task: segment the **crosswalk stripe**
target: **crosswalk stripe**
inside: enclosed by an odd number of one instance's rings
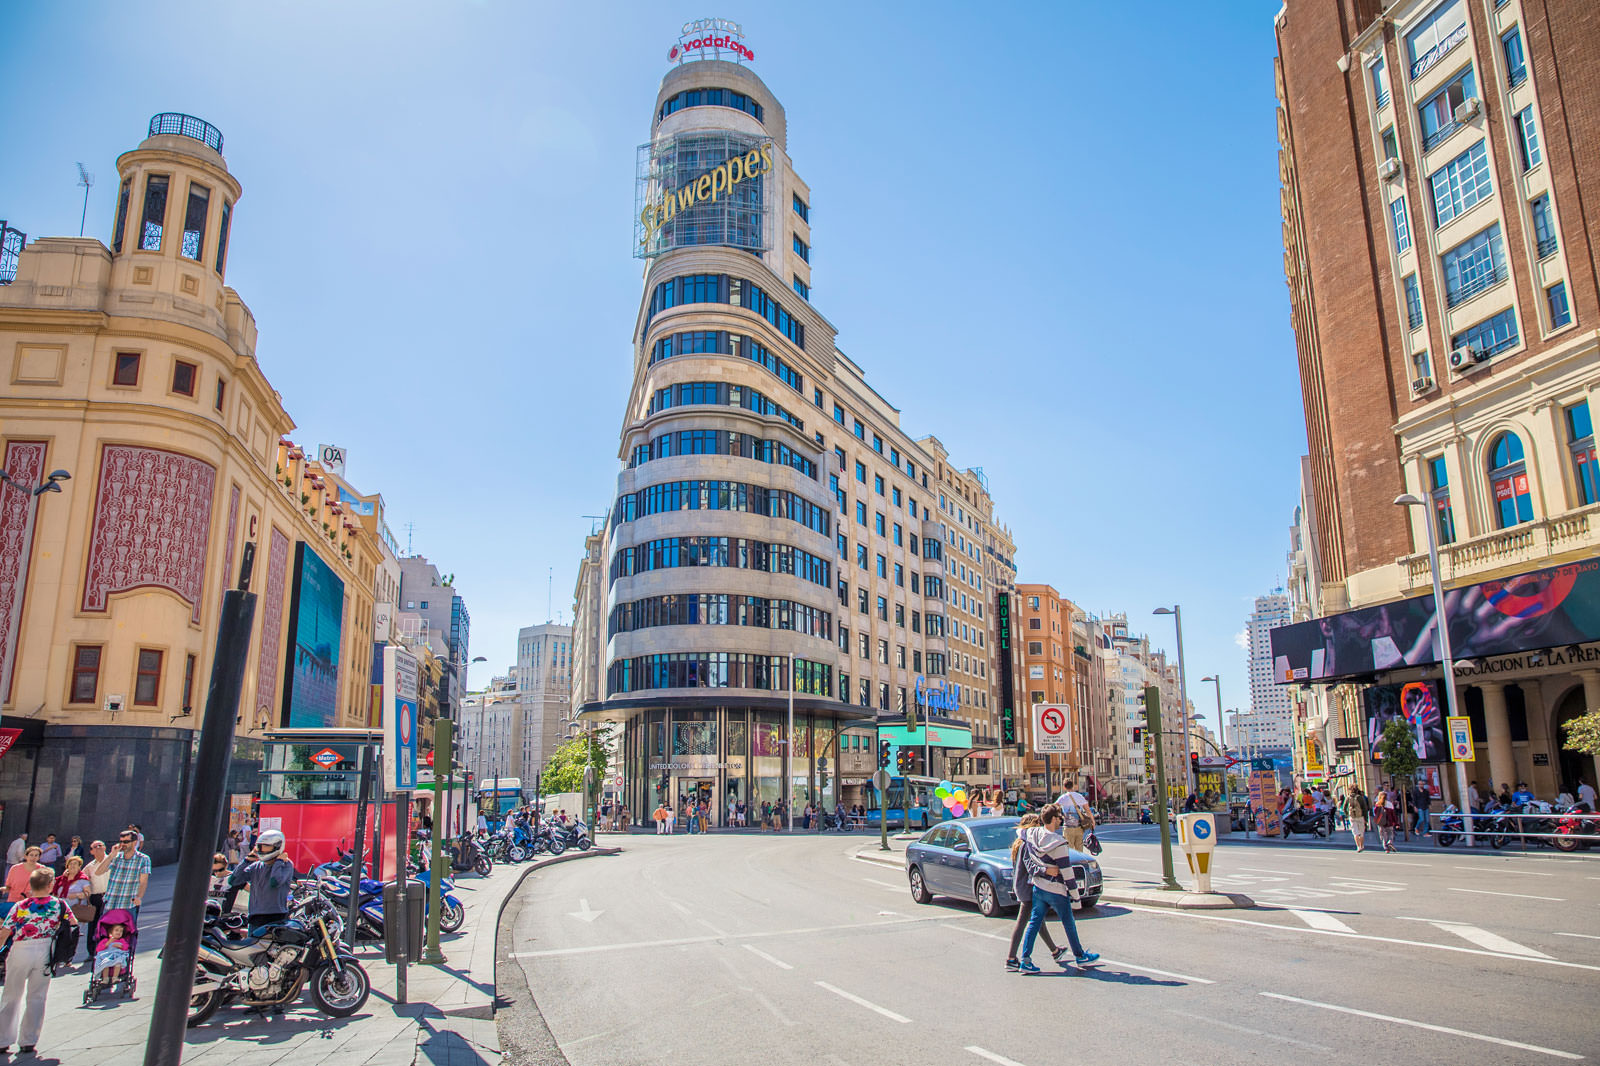
[[[1313,910],[1303,910],[1290,908],[1289,912],[1314,929],[1342,932],[1355,932],[1352,928],[1340,920],[1325,912]]]
[[[1469,924],[1452,921],[1402,917],[1398,920],[1425,922],[1442,931],[1448,932],[1480,947],[1499,953],[1539,959],[1551,959],[1550,955],[1527,947],[1499,935]]]

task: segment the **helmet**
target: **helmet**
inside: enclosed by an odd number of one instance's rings
[[[273,829],[262,832],[258,838],[255,847],[258,855],[262,858],[273,858],[280,854],[286,843],[284,835],[281,831]]]

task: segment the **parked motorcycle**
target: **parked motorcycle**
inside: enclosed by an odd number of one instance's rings
[[[447,851],[452,871],[458,873],[474,871],[481,876],[487,876],[492,870],[493,862],[470,832],[464,832]]]
[[[1460,812],[1454,804],[1448,804],[1438,817],[1438,826],[1433,835],[1437,844],[1442,847],[1450,847],[1464,832],[1464,823]],[[1476,816],[1474,820],[1475,832],[1478,827]]]
[[[203,1024],[223,1006],[235,1002],[259,1008],[282,1007],[294,1001],[308,984],[317,1008],[329,1017],[348,1017],[362,1009],[370,992],[370,980],[359,962],[332,935],[322,915],[302,921],[293,919],[266,929],[260,936],[228,937],[219,909],[216,921],[209,916],[200,947],[195,981],[191,991],[187,1021],[189,1028]]]
[[[1600,821],[1586,804],[1580,803],[1559,814],[1554,820],[1553,835],[1550,839],[1551,846],[1564,852],[1571,852],[1589,849],[1594,842],[1587,837],[1600,837]]]
[[[559,826],[555,830],[562,836],[564,848],[575,848],[581,852],[589,850],[593,845],[588,833],[586,825],[580,821],[575,821],[563,827]]]
[[[1319,812],[1297,807],[1281,819],[1282,834],[1286,840],[1292,833],[1297,832],[1322,838],[1328,836],[1328,818],[1325,812]]]

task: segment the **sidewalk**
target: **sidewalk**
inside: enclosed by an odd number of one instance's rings
[[[342,1066],[497,1066],[502,1056],[494,1019],[496,927],[505,901],[529,873],[555,863],[616,853],[616,848],[598,847],[586,853],[575,852],[518,865],[498,864],[487,879],[468,874],[454,883],[467,913],[462,931],[440,938],[447,961],[442,967],[409,966],[407,1004],[395,1004],[396,967],[383,961],[382,944],[358,946],[356,954],[372,983],[371,997],[358,1015],[340,1020],[320,1014],[305,991],[285,1013],[265,1017],[243,1006],[229,1006],[187,1034],[184,1062],[221,1066],[316,1066],[325,1062]],[[82,1004],[90,970],[84,963],[52,980],[37,1062],[46,1066],[137,1066],[142,1063],[176,868],[175,864],[154,870],[145,901],[135,972],[138,980],[137,998]]]

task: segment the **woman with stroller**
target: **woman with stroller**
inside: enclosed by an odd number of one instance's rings
[[[4,989],[0,996],[0,1055],[9,1054],[12,1043],[20,1039],[20,1052],[34,1054],[43,1023],[50,980],[48,969],[56,931],[64,921],[76,926],[77,921],[64,901],[51,896],[55,878],[49,868],[38,866],[28,875],[27,895],[11,909],[0,923],[0,946],[14,938],[8,960]]]

